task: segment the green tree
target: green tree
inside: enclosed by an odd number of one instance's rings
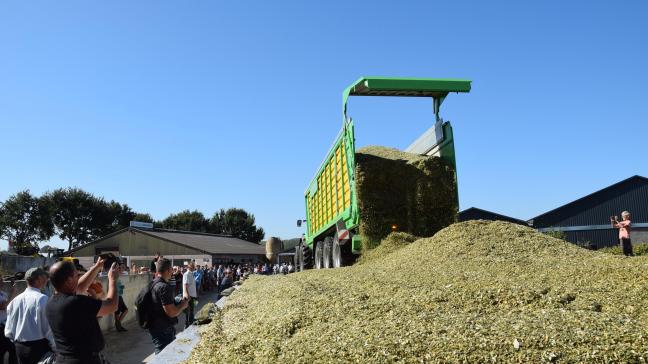
[[[188,210],[184,210],[176,214],[172,214],[160,222],[161,226],[166,229],[170,229],[199,232],[208,232],[209,222],[202,213],[196,210],[192,211]]]
[[[249,213],[243,209],[237,208],[231,208],[227,210],[222,209],[214,215],[210,221],[209,228],[210,226],[209,232],[231,235],[246,241],[258,243],[264,238],[265,234],[263,229],[255,225],[255,219],[254,215]]]
[[[98,230],[94,233],[100,237],[106,235],[129,226],[131,221],[133,220],[136,215],[127,204],[121,204],[112,200],[110,202],[106,202],[102,199],[97,199],[95,206],[96,210],[94,214],[96,220],[95,224]]]
[[[119,222],[117,216],[124,208],[116,203],[109,203],[79,188],[62,188],[48,193],[44,196],[49,202],[52,209],[53,222],[60,239],[68,241],[68,250],[81,246],[119,228]]]
[[[147,213],[135,213],[135,214],[132,219],[134,221],[145,222],[149,223],[153,223],[155,222],[151,215]]]
[[[32,196],[28,189],[10,197],[0,205],[0,236],[4,239],[12,242],[15,252],[22,255],[31,255],[39,252],[38,242],[48,240],[54,233],[54,228],[51,217],[51,212],[46,199],[39,198]]]
[[[112,201],[109,204],[111,211],[114,215],[115,219],[113,223],[113,231],[119,230],[129,226],[131,221],[135,220],[136,213],[126,204],[122,204]]]

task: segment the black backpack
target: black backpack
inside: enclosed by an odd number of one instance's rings
[[[153,295],[152,291],[155,284],[154,280],[153,282],[148,283],[147,287],[142,288],[135,300],[135,307],[137,319],[140,326],[144,329],[148,329],[153,313],[154,308],[153,305]]]

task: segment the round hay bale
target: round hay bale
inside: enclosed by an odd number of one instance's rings
[[[267,240],[266,245],[266,257],[272,262],[276,259],[277,253],[278,255],[281,250],[281,241],[279,238],[275,237],[271,237]]]

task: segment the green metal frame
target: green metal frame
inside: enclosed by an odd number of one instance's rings
[[[357,202],[354,173],[355,171],[355,142],[353,121],[349,119],[344,124],[342,129],[336,138],[326,157],[311,182],[305,193],[305,203],[307,219],[306,242],[307,246],[312,246],[314,239],[331,228],[335,223],[341,219],[345,222],[346,226],[351,229],[357,227],[359,216],[357,206]],[[334,156],[334,152],[343,141],[345,140],[347,164],[350,188],[350,197],[351,201],[350,206],[335,216],[321,228],[314,232],[310,231],[310,223],[312,217],[308,208],[308,197],[316,192],[318,188],[317,183],[317,179],[323,171],[326,166]]]
[[[343,126],[324,160],[317,171],[305,193],[305,202],[307,223],[305,243],[311,247],[316,239],[329,230],[341,219],[345,222],[347,229],[354,229],[358,226],[359,218],[355,185],[355,141],[353,121],[347,115],[347,104],[349,96],[390,96],[413,97],[433,97],[434,112],[438,122],[440,106],[450,92],[469,92],[471,88],[471,81],[456,79],[402,78],[378,77],[362,77],[345,89],[343,93]],[[335,151],[342,141],[346,141],[346,154],[351,196],[351,203],[349,207],[334,217],[315,232],[310,231],[311,216],[308,206],[308,196],[318,191],[317,179],[333,156]],[[452,165],[456,166],[452,127],[449,122],[443,123],[444,141],[439,145],[440,156]],[[361,239],[356,236],[353,240],[352,247],[354,251],[359,250]]]
[[[346,120],[347,108],[347,104],[349,96],[390,96],[413,97],[431,97],[435,100],[434,105],[437,118],[440,106],[450,92],[470,92],[471,88],[471,81],[460,79],[442,79],[420,78],[367,77],[362,77],[345,89],[343,93],[343,108],[344,120]]]

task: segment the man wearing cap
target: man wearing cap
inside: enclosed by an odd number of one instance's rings
[[[5,328],[5,335],[14,342],[19,364],[36,364],[47,352],[52,351],[55,347],[53,335],[46,316],[46,306],[49,298],[41,293],[41,289],[45,286],[48,280],[48,274],[42,268],[31,268],[26,272],[25,277],[28,286],[25,291],[14,298],[7,308],[7,320]]]

